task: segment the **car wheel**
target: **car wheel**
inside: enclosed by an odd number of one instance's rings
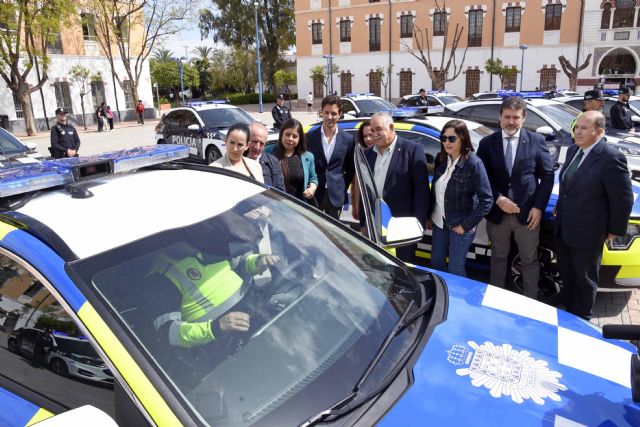
[[[165,140],[163,139],[159,139],[157,142],[157,144],[165,144]]]
[[[68,369],[66,365],[61,359],[57,358],[54,358],[50,363],[51,370],[55,373],[61,376],[67,376],[68,374]]]
[[[540,273],[538,295],[538,300],[546,304],[555,306],[561,303],[563,298],[562,291],[563,290],[562,281],[559,272],[552,268],[552,264],[555,256],[553,252],[546,248],[539,248],[538,252],[540,267]],[[523,293],[524,289],[521,268],[521,260],[518,253],[513,258],[511,262],[510,274],[513,286],[518,292]]]
[[[13,353],[19,354],[17,343],[15,339],[10,339],[8,342],[8,349]]]
[[[206,153],[205,160],[206,164],[210,164],[212,163],[221,157],[221,154],[217,147],[213,146],[207,148]]]

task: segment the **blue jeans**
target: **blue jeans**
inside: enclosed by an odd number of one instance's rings
[[[466,277],[465,264],[467,252],[475,237],[475,230],[459,235],[453,231],[445,224],[443,229],[434,224],[432,232],[431,264],[434,269],[442,271],[447,271],[453,274]],[[448,254],[448,269],[445,259]]]

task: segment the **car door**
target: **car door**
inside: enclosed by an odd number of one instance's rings
[[[473,107],[466,117],[460,116],[459,117],[463,118],[480,123],[490,128],[495,131],[500,129],[499,118],[499,104],[488,104],[486,105],[477,105]]]
[[[342,99],[341,102],[341,109],[343,114],[346,115],[351,116],[358,117],[359,113],[359,112],[355,104],[351,100],[347,99]]]
[[[444,112],[444,106],[435,96],[429,95],[427,98],[428,106],[428,110],[429,114],[440,114]]]
[[[434,137],[417,131],[409,130],[397,130],[397,133],[400,138],[403,138],[417,143],[423,147],[430,175],[433,175],[433,170],[436,157],[440,151],[441,147],[440,141]]]
[[[205,159],[205,154],[203,148],[203,129],[200,122],[193,111],[188,110],[184,110],[180,116],[180,127],[183,133],[184,145],[188,145],[190,156],[194,156],[200,159]]]

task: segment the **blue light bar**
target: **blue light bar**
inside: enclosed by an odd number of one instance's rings
[[[366,96],[373,96],[376,94],[372,93],[348,93],[344,96],[349,97]]]
[[[604,89],[600,91],[603,95],[612,96],[616,96],[619,94],[619,90],[613,89]]]
[[[433,91],[429,91],[426,93],[434,95],[439,94],[448,94],[448,92],[447,91],[443,91],[431,90]]]
[[[499,90],[497,93],[498,96],[503,98],[513,96],[521,97],[526,99],[537,98],[545,98],[545,92],[533,91],[524,91],[520,92],[509,90]]]
[[[41,163],[0,170],[0,198],[66,185],[78,181],[78,173],[74,178],[74,172],[83,167],[89,167],[101,163],[111,163],[113,167],[113,173],[120,173],[188,157],[188,147],[168,144],[162,144],[154,146],[139,147],[112,152],[104,153],[92,156],[68,158],[46,161]]]

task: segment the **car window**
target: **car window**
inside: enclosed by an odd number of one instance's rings
[[[27,147],[23,144],[16,138],[4,129],[0,128],[0,159],[6,156],[14,156],[26,153],[28,151]]]
[[[225,129],[236,123],[242,123],[248,125],[250,125],[256,121],[253,117],[243,110],[239,108],[215,108],[211,109],[199,110],[198,113],[205,126],[209,128]]]
[[[492,104],[488,105],[478,105],[473,107],[466,119],[480,123],[484,125],[493,129],[497,129],[500,128],[499,119],[499,104]]]
[[[464,99],[456,95],[450,95],[446,96],[441,96],[437,98],[444,104],[447,105],[451,103],[454,103],[464,101]]]
[[[528,130],[535,132],[539,128],[545,126],[551,126],[548,122],[542,118],[535,112],[529,109],[528,109],[525,121],[523,127]]]
[[[550,126],[555,130],[559,125],[566,133],[571,133],[570,125],[580,113],[580,110],[574,108],[568,105],[561,103],[555,103],[551,104],[543,105],[537,107],[538,111],[557,124],[554,126],[552,123],[545,119],[540,118],[545,124],[540,126]]]
[[[427,96],[428,104],[428,106],[441,106],[442,104],[433,96]]]
[[[435,162],[435,158],[440,151],[441,147],[440,141],[433,137],[420,133],[403,130],[398,130],[397,132],[400,137],[420,144],[424,149],[425,154],[430,173],[433,173],[433,166]]]
[[[86,405],[93,405],[114,417],[114,376],[73,319],[43,284],[23,266],[5,255],[0,254],[0,347],[0,376],[35,393],[53,404],[44,408],[54,413]]]
[[[637,110],[640,110],[640,100],[636,99],[632,100],[630,100],[629,103],[631,106]],[[612,103],[611,105],[613,105]],[[606,105],[606,102],[605,103]]]
[[[199,125],[198,119],[192,111],[185,110],[181,116],[180,120],[181,122],[181,127],[186,127],[190,125],[195,124]]]
[[[397,109],[394,105],[387,101],[383,99],[379,98],[373,98],[371,99],[363,99],[355,101],[360,111],[360,116],[369,116],[381,111],[391,111]]]
[[[604,115],[608,118],[610,118],[611,113],[611,109],[616,103],[616,101],[609,100],[605,100],[605,102],[603,108]]]
[[[166,124],[171,127],[175,127],[178,128],[181,126],[181,122],[183,114],[183,110],[177,110],[179,111],[174,111],[167,114],[166,119]]]
[[[420,297],[419,290],[404,267],[352,234],[298,203],[273,192],[262,192],[247,197],[226,211],[203,221],[182,228],[170,229],[70,265],[86,285],[94,289],[105,304],[143,347],[150,365],[174,388],[176,397],[207,422],[219,426],[256,425],[296,425],[347,396],[410,301]],[[417,331],[405,330],[395,338],[364,388],[369,389],[380,381],[417,336]],[[223,332],[217,329],[221,318],[232,312],[248,316],[249,332]],[[261,271],[259,254],[273,256],[271,267]]]
[[[344,114],[345,113],[352,111],[357,112],[357,110],[355,106],[351,101],[346,99],[342,99],[341,102],[341,110]]]
[[[580,99],[575,99],[577,100],[571,100],[566,102],[566,104],[571,106],[581,111],[583,111],[582,110],[584,106],[584,100]]]

